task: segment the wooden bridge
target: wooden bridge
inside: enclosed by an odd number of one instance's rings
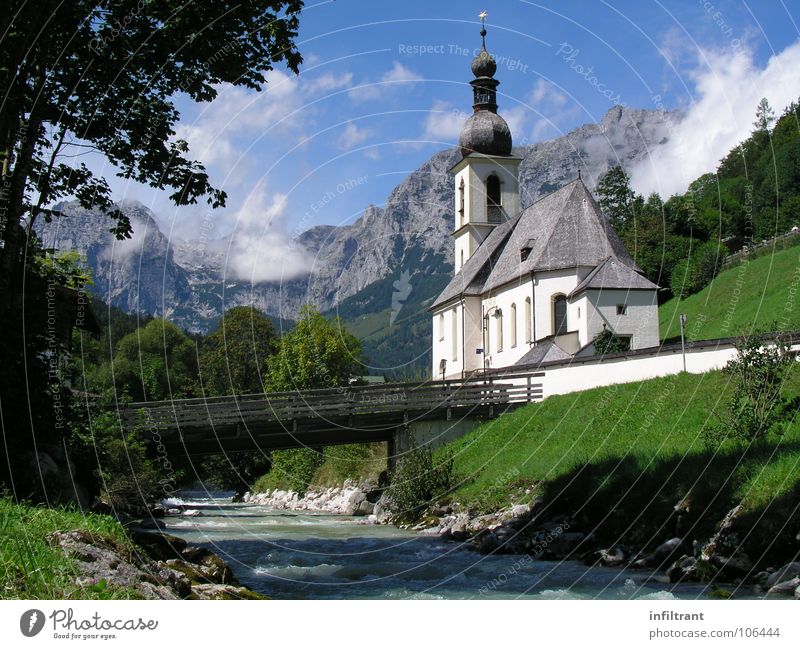
[[[393,445],[398,433],[425,422],[438,422],[443,431],[461,421],[495,417],[511,408],[541,399],[543,384],[534,382],[543,372],[450,380],[346,387],[342,388],[133,403],[119,411],[124,428],[160,445],[169,453],[192,456],[257,449],[266,450],[386,441]]]

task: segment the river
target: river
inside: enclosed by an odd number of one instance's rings
[[[551,599],[705,599],[709,589],[701,585],[670,585],[654,580],[647,572],[589,567],[574,561],[537,561],[521,555],[483,556],[463,545],[388,526],[367,524],[363,518],[278,510],[255,505],[230,503],[230,496],[186,492],[180,503],[200,511],[201,516],[167,515],[165,531],[195,544],[209,547],[226,560],[243,585],[276,599],[387,599],[402,598],[445,599],[512,598]]]

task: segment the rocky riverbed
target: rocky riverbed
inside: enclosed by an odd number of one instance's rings
[[[778,598],[793,597],[800,600],[800,560],[757,569],[756,563],[739,549],[738,508],[732,509],[709,540],[671,537],[648,549],[619,543],[609,545],[596,538],[591,529],[570,514],[554,513],[542,499],[536,499],[530,504],[517,504],[493,513],[480,514],[466,510],[457,503],[433,506],[412,529],[426,535],[467,545],[482,555],[516,554],[529,556],[539,560],[577,560],[590,567],[627,568],[649,571],[653,578],[669,583],[711,583],[717,585],[719,597],[740,587],[751,588],[762,596]],[[294,492],[277,490],[268,494],[246,494],[245,502],[286,510],[317,512],[364,517],[364,522],[386,524],[391,522],[390,504],[376,485],[347,482],[343,486],[309,490],[303,497]]]
[[[123,588],[144,599],[264,599],[264,597],[240,585],[225,561],[205,547],[191,546],[178,537],[158,532],[140,530],[132,532],[132,539],[137,546],[133,551],[110,538],[84,531],[76,530],[51,534],[50,541],[75,563],[77,569],[76,584],[100,589]]]

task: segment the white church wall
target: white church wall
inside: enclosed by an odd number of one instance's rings
[[[517,283],[508,285],[496,294],[492,299],[484,300],[484,310],[490,314],[489,339],[490,343],[487,350],[488,365],[490,368],[507,367],[517,362],[530,350],[531,346],[525,331],[526,321],[525,313],[526,305],[526,299],[532,299],[532,286],[530,277]],[[488,311],[492,306],[497,306],[503,312],[503,345],[502,350],[498,351],[496,320],[493,316],[496,311]],[[513,338],[512,305],[516,305],[516,345]]]
[[[443,358],[445,362],[445,378],[460,378],[463,372],[469,372],[483,367],[483,357],[475,354],[475,348],[482,348],[480,298],[472,297],[451,304],[433,314],[432,321],[432,378],[442,379],[440,364]]]
[[[464,365],[465,371],[469,372],[483,367],[483,354],[476,354],[476,350],[483,348],[481,301],[479,297],[468,297],[464,299],[464,312],[465,316]]]
[[[639,349],[656,346],[659,342],[659,332],[657,298],[656,291],[613,289],[593,289],[586,292],[588,298],[587,325],[587,343],[603,330],[604,324],[619,335],[631,336],[631,349]],[[623,307],[624,313],[617,314],[618,306]]]

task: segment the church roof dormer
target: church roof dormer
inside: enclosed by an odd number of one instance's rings
[[[482,28],[482,48],[472,62],[471,68],[475,78],[469,82],[473,89],[473,114],[466,120],[460,135],[459,142],[463,156],[473,153],[497,156],[511,156],[512,140],[510,129],[504,119],[497,114],[497,96],[496,89],[500,82],[493,78],[497,68],[495,60],[486,48],[485,41],[486,32],[485,25],[486,12],[481,14]]]

